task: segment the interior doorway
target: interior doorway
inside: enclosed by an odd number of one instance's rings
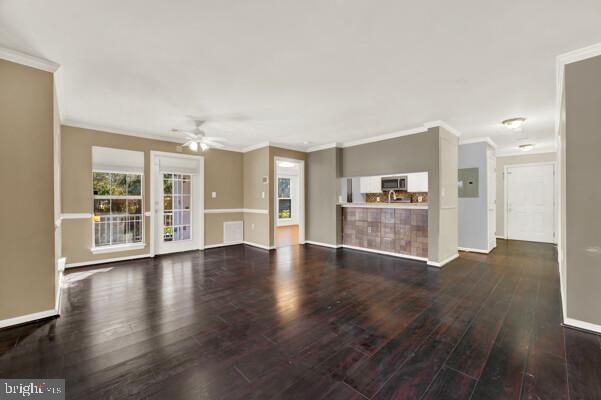
[[[509,165],[505,167],[505,183],[506,203],[505,223],[507,231],[506,237],[509,239],[553,243],[555,239],[555,192],[554,163],[541,163],[539,164]]]
[[[304,242],[304,217],[305,213],[304,208],[304,161],[286,158],[276,157],[274,161],[274,193],[274,222],[274,235],[276,248],[297,245]]]
[[[152,151],[151,159],[151,255],[202,249],[204,248],[204,187],[203,176],[204,158],[200,156],[159,152]]]

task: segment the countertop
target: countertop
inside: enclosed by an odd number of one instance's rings
[[[342,207],[370,208],[396,208],[419,209],[428,209],[428,203],[404,203],[400,202],[396,203],[378,202],[373,202],[369,203],[337,203]]]

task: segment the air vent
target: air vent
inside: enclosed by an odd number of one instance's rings
[[[243,221],[229,221],[223,223],[223,228],[224,236],[223,240],[224,244],[241,243],[243,240]]]

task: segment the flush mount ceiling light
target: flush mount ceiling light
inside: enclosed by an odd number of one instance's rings
[[[502,120],[502,124],[509,129],[514,130],[520,130],[527,119],[522,117],[518,117],[516,118],[507,119],[503,121]]]
[[[294,167],[296,163],[284,161],[280,161],[279,163],[278,161],[278,166],[286,168]]]
[[[534,146],[533,144],[523,144],[518,146],[520,150],[525,152],[533,150]]]

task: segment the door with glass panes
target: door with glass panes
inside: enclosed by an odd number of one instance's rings
[[[158,236],[157,252],[160,254],[199,249],[198,228],[194,222],[199,219],[195,215],[199,210],[194,206],[196,193],[197,175],[188,173],[168,172],[160,171],[159,209],[157,214]]]

